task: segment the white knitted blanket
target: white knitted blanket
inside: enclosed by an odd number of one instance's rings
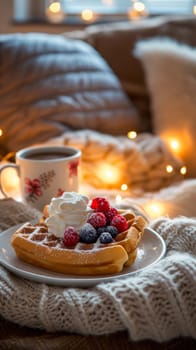
[[[82,152],[82,159],[81,174],[82,182],[87,183],[98,189],[110,188],[112,183],[112,188],[119,189],[123,183],[127,184],[129,188],[139,188],[148,191],[153,191],[165,187],[169,184],[173,183],[178,180],[182,180],[182,175],[180,175],[181,162],[174,156],[160,137],[150,134],[139,134],[136,139],[132,140],[124,136],[115,137],[90,130],[80,130],[82,131],[67,132],[58,138],[50,139],[47,144],[67,145],[79,148]],[[104,173],[105,169],[112,172],[115,167],[115,174],[114,183],[110,176],[108,184]],[[173,172],[169,174],[166,170],[167,165],[173,166]]]
[[[54,331],[63,331],[99,335],[127,329],[132,340],[152,339],[158,341],[166,341],[179,336],[188,336],[196,338],[196,222],[195,218],[179,217],[172,219],[162,217],[152,222],[150,226],[158,232],[166,242],[167,248],[166,256],[155,265],[129,278],[116,280],[107,284],[102,283],[93,288],[85,289],[56,287],[37,283],[23,279],[11,274],[4,268],[0,266],[0,314],[7,319],[22,325]],[[24,218],[18,217],[19,221]]]

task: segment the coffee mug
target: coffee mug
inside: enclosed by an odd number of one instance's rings
[[[26,203],[29,204],[39,210],[42,210],[44,206],[50,202],[52,197],[60,196],[64,191],[69,192],[73,191],[77,193],[79,184],[79,164],[81,157],[81,151],[75,148],[66,146],[32,146],[34,147],[25,148],[16,152],[16,163],[11,163],[3,165],[0,169],[0,190],[5,197],[8,197],[3,184],[3,177],[2,175],[5,168],[15,168],[19,177],[21,200]]]

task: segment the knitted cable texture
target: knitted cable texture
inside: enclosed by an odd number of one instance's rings
[[[103,167],[108,166],[112,170],[114,166],[119,176],[112,185],[113,189],[118,189],[122,183],[126,183],[131,188],[135,187],[147,191],[153,191],[161,188],[180,180],[179,171],[182,164],[171,152],[163,141],[157,136],[145,133],[141,134],[134,140],[129,139],[124,136],[115,137],[111,135],[102,134],[102,133],[86,129],[87,130],[71,131],[67,132],[61,136],[47,142],[48,144],[65,145],[79,148],[82,152],[82,158],[81,177],[83,181],[96,188],[104,190],[111,187],[111,184],[107,184],[103,175]],[[172,174],[165,171],[166,164],[172,165],[174,170]]]
[[[173,219],[164,217],[153,221],[151,225],[165,240],[167,247],[167,255],[156,264],[129,278],[116,280],[109,283],[102,283],[92,288],[85,289],[56,287],[25,280],[10,273],[4,268],[0,266],[0,312],[3,317],[21,325],[53,331],[63,331],[97,335],[115,332],[121,330],[127,329],[132,340],[152,339],[158,341],[166,341],[179,336],[188,336],[196,338],[196,255],[196,219],[181,217]]]

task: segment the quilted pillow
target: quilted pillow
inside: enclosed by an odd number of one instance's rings
[[[139,118],[135,109],[123,91],[118,79],[103,58],[88,44],[82,41],[66,38],[62,35],[56,35],[40,33],[34,33],[22,34],[12,34],[0,35],[0,127],[4,132],[8,149],[15,150],[35,143],[39,143],[61,134],[67,130],[82,129],[94,129],[103,133],[124,134],[129,130],[138,128]]]

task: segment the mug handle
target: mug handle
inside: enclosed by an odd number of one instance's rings
[[[6,164],[1,166],[0,167],[0,191],[4,196],[4,197],[8,198],[9,197],[5,191],[4,191],[2,183],[2,175],[3,171],[7,168],[15,168],[16,171],[19,177],[19,166],[15,164]]]

